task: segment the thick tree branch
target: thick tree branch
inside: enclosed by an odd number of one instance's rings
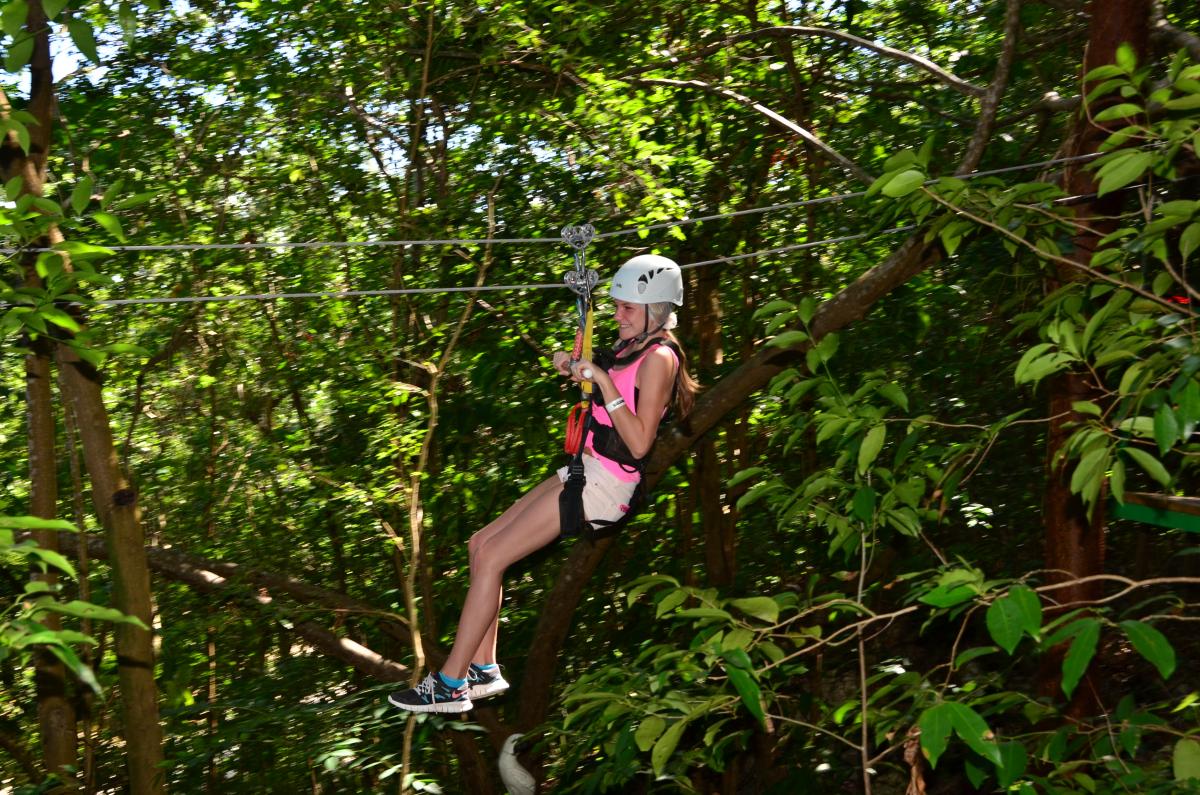
[[[956,173],[960,175],[970,173],[977,168],[994,129],[999,102],[1007,87],[1019,37],[1021,0],[1007,0],[1004,24],[1004,36],[999,59],[992,80],[980,102],[979,119],[965,155]]]
[[[1200,37],[1190,32],[1175,27],[1167,19],[1161,2],[1154,2],[1151,7],[1150,16],[1150,34],[1153,40],[1174,49],[1186,49],[1194,60],[1200,64]]]
[[[625,73],[627,77],[667,66],[701,59],[739,42],[765,38],[823,37],[841,41],[914,66],[930,74],[943,83],[961,93],[972,96],[982,96],[985,90],[945,70],[925,57],[894,48],[844,32],[825,28],[801,26],[774,26],[727,37],[721,41],[693,51],[673,56],[668,61],[641,66],[634,70]]]
[[[637,78],[627,81],[636,85],[651,85],[693,88],[732,100],[752,109],[764,116],[780,127],[797,135],[814,146],[859,181],[869,185],[873,182],[873,177],[851,160],[840,153],[808,130],[789,120],[762,104],[731,89],[713,85],[699,80],[678,80],[659,78]]]

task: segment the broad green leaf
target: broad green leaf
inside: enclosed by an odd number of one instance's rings
[[[1200,246],[1200,221],[1189,224],[1180,236],[1179,246],[1182,259],[1185,263],[1190,257]]]
[[[916,170],[906,170],[895,176],[882,187],[883,194],[892,198],[898,198],[908,195],[919,188],[926,178],[925,174]]]
[[[649,751],[661,734],[666,726],[666,721],[658,715],[648,715],[641,723],[635,733],[634,738],[639,750],[643,752]]]
[[[717,608],[690,608],[677,611],[674,615],[683,618],[715,618],[727,620],[732,620],[732,615],[727,611]]]
[[[82,662],[76,654],[68,645],[51,644],[46,648],[65,665],[77,678],[91,689],[98,696],[101,692],[101,688],[90,666]]]
[[[1194,110],[1200,108],[1200,94],[1193,94],[1186,96],[1172,99],[1165,102],[1164,107],[1170,110]]]
[[[1127,42],[1123,42],[1118,45],[1115,57],[1116,64],[1126,73],[1131,75],[1136,70],[1138,61],[1136,54],[1132,46]]]
[[[136,617],[127,615],[117,610],[77,600],[63,603],[46,600],[41,600],[36,605],[36,609],[49,611],[82,618],[120,623],[132,624],[145,629],[145,624]]]
[[[725,670],[747,710],[758,722],[760,726],[765,726],[765,714],[761,700],[761,689],[750,673],[739,668],[730,666],[726,666]]]
[[[1150,453],[1132,446],[1128,446],[1120,449],[1124,453],[1133,459],[1143,470],[1164,487],[1169,485],[1171,478],[1165,467]]]
[[[1174,780],[1180,782],[1191,780],[1200,780],[1200,741],[1191,737],[1185,737],[1176,742],[1173,752],[1173,772]]]
[[[34,547],[29,550],[31,556],[39,559],[45,563],[56,568],[65,573],[73,579],[77,577],[76,572],[70,561],[60,553],[56,551],[39,547]]]
[[[920,745],[923,753],[929,761],[931,768],[936,768],[937,763],[947,747],[953,728],[947,702],[928,709],[923,712],[918,721],[918,725],[920,729]]]
[[[986,615],[986,625],[993,640],[1011,656],[1023,634],[1015,614],[1016,608],[1007,597],[1002,597],[994,602],[988,609]]]
[[[71,523],[64,520],[46,519],[30,516],[0,516],[0,527],[22,530],[53,530],[73,532],[77,532],[77,528]]]
[[[78,17],[71,17],[66,24],[71,40],[82,54],[94,63],[99,63],[100,59],[98,54],[93,30],[89,23]]]
[[[60,327],[76,333],[82,330],[81,326],[72,316],[60,309],[53,307],[43,307],[37,311],[42,318]]]
[[[119,219],[115,216],[107,212],[99,211],[92,214],[92,218],[111,235],[119,241],[124,242],[125,238]]]
[[[47,17],[52,20],[57,18],[59,14],[68,4],[71,0],[43,0],[42,5],[44,11]]]
[[[887,382],[877,387],[877,392],[902,409],[907,412],[909,406],[907,397],[903,389],[898,384]]]
[[[739,610],[765,622],[773,624],[778,620],[779,606],[775,600],[769,597],[759,596],[731,600],[730,604]]]
[[[1028,762],[1026,750],[1021,742],[1011,741],[999,744],[999,749],[1001,761],[997,771],[997,780],[1000,787],[1005,790],[1024,774]]]
[[[955,658],[953,668],[957,669],[961,668],[973,660],[986,655],[994,653],[999,650],[997,646],[984,646],[969,649],[961,653]]]
[[[24,0],[10,0],[0,11],[0,28],[11,38],[16,39],[26,22],[28,11],[28,3]]]
[[[666,764],[675,750],[688,724],[688,720],[684,718],[670,725],[654,744],[651,754],[651,761],[653,770],[656,777],[661,777],[665,769]]]
[[[770,340],[767,344],[772,347],[787,348],[801,344],[809,340],[809,335],[803,331],[795,330],[790,330],[782,333]]]
[[[1063,661],[1061,687],[1069,698],[1089,666],[1094,655],[1100,634],[1100,622],[1093,618],[1084,618],[1075,623],[1080,625]]]
[[[1135,650],[1154,665],[1164,679],[1169,679],[1176,667],[1176,656],[1173,647],[1163,634],[1153,627],[1141,621],[1129,620],[1119,623]]]
[[[11,44],[5,56],[4,66],[7,72],[19,72],[28,64],[34,48],[34,40],[32,36],[26,35]],[[28,144],[22,147],[28,152]]]
[[[854,517],[865,523],[870,523],[874,516],[877,494],[870,486],[859,486],[852,499],[851,506],[852,513]]]
[[[974,751],[1000,767],[1002,763],[999,748],[992,738],[992,733],[983,718],[968,705],[956,702],[948,702],[950,722],[956,734]]]
[[[90,176],[84,176],[76,185],[72,191],[70,199],[70,203],[75,213],[78,214],[82,212],[90,201],[94,182]]]
[[[886,426],[881,423],[872,427],[866,434],[859,448],[857,464],[859,474],[864,474],[880,453],[886,437]]]
[[[1131,153],[1127,156],[1110,162],[1099,171],[1101,178],[1097,195],[1101,196],[1128,185],[1140,177],[1153,163],[1156,155],[1151,152],[1139,151]]]
[[[1175,413],[1169,404],[1164,402],[1155,413],[1154,420],[1154,437],[1161,455],[1165,454],[1172,448],[1179,436],[1180,428]]]
[[[1144,112],[1141,106],[1131,103],[1120,103],[1120,104],[1107,108],[1099,112],[1094,116],[1094,120],[1098,122],[1111,121],[1111,120],[1134,116]]]

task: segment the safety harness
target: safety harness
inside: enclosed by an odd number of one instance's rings
[[[600,391],[594,390],[570,411],[568,429],[568,443],[578,436],[576,445],[566,450],[572,456],[568,466],[568,477],[559,496],[560,532],[565,538],[579,536],[593,542],[614,535],[622,529],[639,510],[645,500],[644,471],[647,456],[635,457],[613,425],[605,424],[596,420],[593,405],[601,402]],[[583,461],[583,442],[590,431],[592,435],[592,448],[595,453],[616,462],[627,472],[638,472],[639,478],[625,514],[615,520],[585,519],[583,505],[583,491],[586,486]],[[666,337],[657,337],[647,341],[641,349],[627,357],[615,356],[619,350],[597,352],[593,362],[606,371],[623,369],[633,365],[657,346],[666,346],[681,358],[680,349]],[[677,375],[664,421],[669,418],[678,383]],[[635,389],[633,412],[637,413],[639,390]],[[578,430],[569,423],[573,417],[578,425]]]

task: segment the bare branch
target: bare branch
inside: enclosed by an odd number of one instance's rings
[[[1200,62],[1200,37],[1190,32],[1175,27],[1167,19],[1161,2],[1153,2],[1151,9],[1151,35],[1154,39],[1175,49],[1184,48],[1189,52],[1193,60]]]
[[[1020,29],[1020,11],[1023,0],[1007,0],[1004,24],[1004,37],[1000,55],[992,80],[980,102],[980,113],[973,135],[963,159],[956,173],[960,175],[970,173],[976,169],[993,132],[999,102],[1007,87],[1011,68],[1015,55]]]
[[[737,43],[762,38],[820,37],[841,41],[914,66],[932,75],[941,82],[961,93],[971,96],[983,96],[985,90],[947,71],[925,57],[861,38],[852,34],[827,28],[800,26],[775,26],[739,34],[691,52],[670,57],[667,62],[645,65],[626,73],[630,77],[670,65],[701,59]]]
[[[808,130],[789,120],[762,104],[731,89],[713,85],[699,80],[679,80],[660,78],[635,78],[627,81],[637,85],[657,85],[697,89],[733,100],[756,111],[787,131],[794,133],[823,152],[827,157],[843,168],[858,180],[869,185],[874,181],[871,175]]]

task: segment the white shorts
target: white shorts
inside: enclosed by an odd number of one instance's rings
[[[621,481],[610,472],[593,456],[586,454],[582,456],[586,481],[582,497],[585,520],[591,521],[598,520],[612,522],[619,520],[629,509],[629,502],[637,486],[637,482]],[[568,477],[568,468],[564,466],[557,473],[561,481],[565,483]]]

